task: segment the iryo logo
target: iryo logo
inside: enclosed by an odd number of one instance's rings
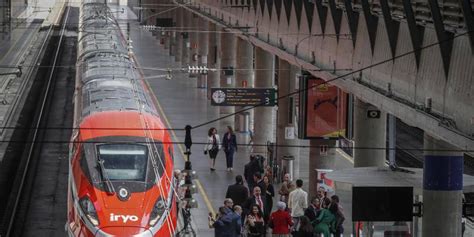
[[[125,223],[129,221],[129,220],[134,222],[138,221],[138,217],[134,215],[116,215],[112,213],[110,215],[110,221],[115,222],[119,221],[119,219],[122,219],[122,222]]]

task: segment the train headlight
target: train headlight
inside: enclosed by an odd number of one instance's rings
[[[166,204],[164,200],[160,197],[156,202],[152,211],[150,215],[150,220],[149,222],[150,226],[154,226],[162,216],[166,209]]]
[[[87,197],[83,197],[83,198],[79,200],[80,207],[87,218],[94,226],[98,226],[99,224],[97,213],[93,204],[89,198]]]

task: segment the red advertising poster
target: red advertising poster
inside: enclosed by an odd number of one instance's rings
[[[306,129],[305,133],[307,138],[337,138],[345,135],[346,130],[347,94],[337,87],[333,85],[326,83],[321,78],[308,78],[307,83],[307,89],[308,87],[306,102]]]

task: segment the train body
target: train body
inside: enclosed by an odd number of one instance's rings
[[[87,0],[82,3],[80,10],[76,75],[76,88],[74,96],[74,129],[71,141],[69,160],[68,210],[66,228],[69,236],[172,236],[175,232],[177,217],[175,197],[173,190],[173,149],[169,134],[160,118],[149,90],[127,49],[127,43],[115,18],[103,1]]]

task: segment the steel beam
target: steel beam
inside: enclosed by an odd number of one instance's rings
[[[348,20],[349,26],[351,32],[353,44],[354,48],[355,46],[357,34],[357,29],[359,16],[357,12],[353,11],[353,9],[351,1],[343,1],[345,2],[346,12]]]
[[[364,14],[367,28],[369,36],[370,45],[371,45],[372,54],[374,53],[374,49],[376,37],[378,22],[378,17],[375,16],[371,14],[370,6],[368,2],[368,0],[363,0],[361,1]]]
[[[411,3],[411,0],[403,0],[404,10],[406,16],[409,29],[412,43],[412,48],[413,46],[416,62],[417,67],[418,69],[420,65],[421,52],[420,48],[423,41],[424,27],[420,26],[417,25]]]
[[[474,21],[473,10],[471,6],[471,1],[469,0],[461,0],[462,9],[464,17],[464,21],[467,29],[468,29],[471,46],[471,51],[474,55]]]
[[[336,6],[335,0],[329,0],[329,8],[330,8],[334,26],[336,35],[337,35],[337,39],[339,40],[340,27],[341,27],[342,12],[339,8],[338,10]]]
[[[324,6],[323,6],[321,1],[316,1],[316,7],[318,12],[319,20],[321,28],[323,35],[325,32],[325,28],[327,16],[327,11],[328,9]]]
[[[453,43],[452,36],[453,38],[453,33],[445,31],[443,20],[441,14],[437,0],[429,0],[430,10],[431,8],[431,13],[437,36],[439,42],[443,42],[439,44],[440,51],[442,58],[445,75],[445,77],[447,80],[449,73],[450,62]]]
[[[389,5],[387,0],[380,0],[381,7],[384,18],[386,31],[387,31],[388,38],[392,54],[392,58],[393,57],[395,56],[398,37],[400,23],[398,21],[394,21],[392,18]]]

